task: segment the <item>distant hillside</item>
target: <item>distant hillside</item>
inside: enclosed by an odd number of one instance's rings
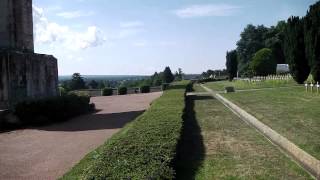
[[[97,80],[95,81],[105,80],[114,81],[131,80],[139,80],[148,78],[151,76],[129,75],[82,75],[82,76],[86,81]],[[71,80],[71,75],[62,75],[64,76],[59,76],[59,81]]]

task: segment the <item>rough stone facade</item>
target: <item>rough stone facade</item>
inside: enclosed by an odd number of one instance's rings
[[[34,54],[33,29],[32,4],[32,0],[0,0],[0,109],[10,108],[17,102],[29,99],[40,98],[57,95],[58,76],[57,61],[53,56],[48,55]]]
[[[16,102],[29,99],[40,98],[57,95],[58,76],[57,65],[57,60],[53,56],[40,54],[30,53],[24,53],[17,51],[2,51],[0,54],[0,109],[5,108],[12,106]]]
[[[32,0],[1,0],[0,3],[0,49],[9,49],[25,51],[30,52],[34,52],[33,35],[33,28],[32,5]]]

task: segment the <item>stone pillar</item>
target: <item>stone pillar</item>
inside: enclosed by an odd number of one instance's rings
[[[26,52],[34,52],[33,33],[33,27],[32,4],[32,0],[1,0],[0,3],[0,49],[5,49],[18,50]]]

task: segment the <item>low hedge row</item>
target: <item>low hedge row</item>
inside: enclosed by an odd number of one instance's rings
[[[149,93],[150,91],[150,86],[148,86],[144,85],[146,86],[141,86],[140,89],[140,93]]]
[[[127,93],[127,88],[125,87],[119,87],[118,90],[118,95],[126,95]]]
[[[66,174],[61,178],[64,179],[148,179],[173,179],[175,174],[172,164],[175,157],[177,144],[180,137],[183,122],[182,118],[185,106],[185,93],[188,82],[184,81],[170,87],[160,98],[153,102],[151,107],[142,115],[138,117],[135,121],[125,126],[120,132],[116,134],[103,145],[94,151],[90,153]]]
[[[113,89],[111,88],[104,88],[102,91],[102,95],[105,96],[112,96],[113,94]]]
[[[95,109],[94,108],[94,104],[90,104],[90,97],[86,96],[79,96],[72,94],[70,95],[61,96],[57,97],[53,97],[36,100],[22,102],[17,104],[14,111],[15,114],[24,125],[42,125],[55,122],[59,122],[64,121],[75,116],[83,114]]]

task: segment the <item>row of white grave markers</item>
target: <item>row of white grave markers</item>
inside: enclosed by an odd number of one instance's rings
[[[319,92],[319,90],[320,86],[318,81],[317,84],[309,83],[311,84],[306,83],[305,85],[306,91],[307,93],[310,88],[310,92],[313,92],[314,87],[315,87],[318,94]]]
[[[289,74],[285,75],[276,75],[260,76],[255,76],[251,78],[235,78],[235,80],[239,80],[252,82],[256,82],[268,80],[291,80],[292,78],[293,77]]]

